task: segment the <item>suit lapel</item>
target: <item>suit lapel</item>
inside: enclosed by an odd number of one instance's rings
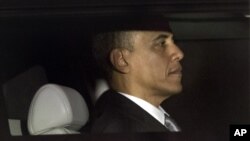
[[[112,90],[110,90],[105,93],[101,97],[98,103],[98,105],[96,105],[99,113],[100,115],[103,111],[104,110],[114,110],[137,121],[138,123],[142,123],[148,130],[164,132],[168,131],[162,124],[147,112],[139,106],[127,98],[116,92]],[[106,103],[103,102],[106,101]]]

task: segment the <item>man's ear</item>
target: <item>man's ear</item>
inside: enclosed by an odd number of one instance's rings
[[[129,71],[129,65],[127,61],[127,57],[128,57],[129,50],[125,49],[115,48],[117,49],[113,49],[110,54],[110,60],[115,70],[116,70],[122,73],[128,73]]]

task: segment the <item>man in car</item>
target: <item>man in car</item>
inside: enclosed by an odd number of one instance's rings
[[[182,86],[181,82],[182,76],[182,68],[180,62],[184,57],[183,53],[175,43],[173,39],[173,34],[167,21],[158,18],[138,19],[135,18],[126,23],[122,22],[118,24],[116,23],[114,27],[108,30],[99,32],[94,36],[93,43],[93,51],[98,63],[102,66],[106,73],[108,83],[111,89],[107,91],[100,97],[95,106],[95,116],[91,131],[95,133],[134,132],[177,132],[181,131],[180,127],[160,105],[165,100],[172,96],[182,92]]]

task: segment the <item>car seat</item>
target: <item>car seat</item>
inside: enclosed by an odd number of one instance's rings
[[[12,77],[2,85],[2,90],[4,97],[7,110],[10,133],[13,136],[29,135],[26,125],[27,125],[27,119],[30,103],[34,95],[39,88],[48,82],[45,70],[42,66],[34,66],[22,72],[18,73],[14,76]]]
[[[68,87],[55,84],[46,84],[39,89],[36,93],[32,101],[29,109],[28,118],[27,125],[28,123],[28,130],[31,135],[37,135],[58,134],[75,134],[79,133],[79,129],[86,124],[89,118],[89,113],[87,105],[80,93],[73,89]]]

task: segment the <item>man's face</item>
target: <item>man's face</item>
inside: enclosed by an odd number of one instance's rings
[[[136,31],[134,35],[132,40],[133,44],[133,50],[131,53],[130,61],[131,63],[131,73],[134,83],[140,88],[144,89],[148,92],[151,92],[162,95],[170,95],[175,94],[181,92],[182,88],[181,80],[182,76],[182,69],[180,61],[183,57],[183,52],[179,48],[174,42],[173,38],[173,34],[169,32],[153,31]]]

